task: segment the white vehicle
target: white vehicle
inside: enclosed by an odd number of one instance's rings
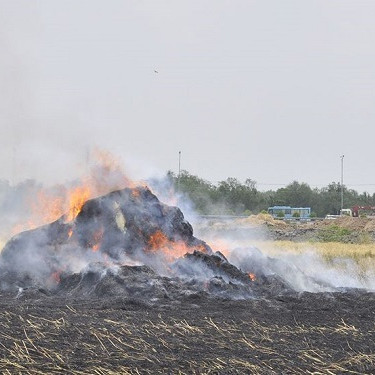
[[[340,216],[351,216],[349,217],[353,216],[352,210],[349,208],[345,209],[341,209],[340,212]]]
[[[328,220],[333,220],[337,219],[341,217],[341,215],[335,215],[329,214],[325,216],[325,219]]]

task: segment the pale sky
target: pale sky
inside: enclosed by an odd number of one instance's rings
[[[257,181],[259,190],[276,189],[278,184],[287,184],[295,180],[320,187],[341,179],[340,155],[344,154],[344,184],[359,191],[375,192],[374,156],[375,120],[375,1],[347,0],[253,0],[149,0],[75,0],[69,1],[37,0],[0,0],[0,177],[16,182],[25,178],[34,178],[46,182],[61,182],[75,178],[84,165],[87,149],[96,146],[111,151],[126,161],[130,169],[141,174],[178,169],[178,151],[182,152],[182,168],[213,182],[234,176],[243,182],[247,177]]]

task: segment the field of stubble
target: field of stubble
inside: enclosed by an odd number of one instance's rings
[[[223,374],[345,374],[371,374],[375,372],[375,294],[354,291],[346,294],[307,294],[276,298],[272,300],[225,301],[216,299],[201,299],[172,302],[158,301],[151,305],[132,300],[66,300],[46,297],[38,300],[17,300],[3,293],[0,298],[0,371],[4,374]]]

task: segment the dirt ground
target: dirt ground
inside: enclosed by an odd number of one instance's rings
[[[287,223],[276,220],[271,221],[266,225],[271,235],[272,239],[282,240],[305,241],[324,241],[330,237],[334,233],[328,233],[334,231],[336,241],[350,243],[367,243],[375,241],[375,219],[371,218],[364,218],[342,217],[332,220],[322,220],[302,222],[291,222]],[[337,234],[341,231],[341,233],[337,239]]]
[[[354,243],[375,242],[375,218],[365,218],[343,217],[332,220],[325,219],[323,220],[302,221],[292,220],[287,221],[274,219],[268,214],[259,214],[233,220],[224,220],[202,221],[196,224],[200,237],[204,239],[207,234],[217,233],[222,236],[249,237],[253,239],[285,240],[302,242],[307,241],[321,241],[322,237],[326,237],[327,232],[333,227],[343,229],[346,234],[340,236],[340,242]]]
[[[131,299],[101,299],[79,300],[47,297],[36,300],[19,300],[2,292],[0,296],[0,371],[4,374],[224,374],[375,374],[375,294],[356,291],[346,293],[324,294],[307,294],[261,299],[234,301],[209,298],[196,298],[150,305]]]

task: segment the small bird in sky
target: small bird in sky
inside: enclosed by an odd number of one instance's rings
[[[158,70],[154,69],[154,73],[159,73]]]

